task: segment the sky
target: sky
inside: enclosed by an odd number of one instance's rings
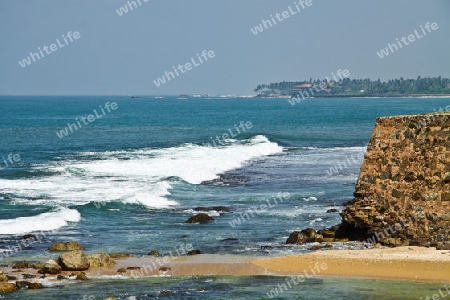
[[[351,78],[391,79],[436,76],[450,77],[450,17],[450,1],[446,0],[313,0],[303,8],[296,0],[230,0],[222,1],[200,0],[135,0],[137,7],[130,8],[125,0],[0,0],[0,95],[171,95],[204,93],[250,95],[258,84],[282,81],[298,81],[311,78],[322,79],[340,70],[348,70]],[[422,37],[381,58],[376,53],[405,36],[413,34],[416,29]],[[271,14],[277,22],[255,35],[251,29],[270,19]],[[47,48],[50,54],[43,52],[44,56],[34,62],[29,55],[53,44],[55,50]],[[437,24],[439,28],[424,35],[420,29],[428,22]],[[157,86],[154,82],[166,72],[174,73],[170,80]],[[201,55],[203,50],[214,51],[214,56],[200,63],[197,53]],[[68,32],[79,32],[78,39],[67,40]],[[115,11],[128,5],[128,13],[120,15]],[[277,21],[275,14],[284,12],[288,18]],[[178,77],[172,67],[181,65],[184,72],[178,71]],[[23,67],[18,62],[28,58],[31,63]],[[191,62],[191,70],[182,67]],[[57,46],[57,38],[62,46]]]

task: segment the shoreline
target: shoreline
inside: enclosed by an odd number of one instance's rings
[[[274,276],[287,276],[303,274],[305,270],[311,274],[310,268],[317,263],[324,263],[328,266],[326,270],[321,270],[316,276],[360,278],[375,278],[393,280],[423,281],[440,283],[441,282],[448,282],[450,271],[450,251],[432,248],[405,246],[394,248],[380,248],[361,250],[327,250],[308,253],[274,257],[251,257],[228,255],[203,254],[192,256],[183,256],[172,259],[161,267],[152,271],[143,273],[145,274],[139,278],[155,276],[228,276],[259,276],[263,275]],[[116,269],[130,267],[145,267],[159,258],[149,257],[132,257],[128,258],[117,259],[117,265],[112,269],[101,268],[87,270],[86,274],[89,278],[93,278],[105,275],[117,275]],[[131,271],[127,271],[127,275],[132,275]]]
[[[20,274],[31,274],[37,276],[29,282],[38,282],[49,288],[58,282],[63,283],[67,280],[75,280],[76,274],[85,274],[89,280],[99,280],[107,278],[114,278],[126,280],[133,280],[153,277],[218,276],[295,276],[307,278],[312,277],[378,279],[398,281],[407,281],[437,283],[448,283],[450,271],[450,251],[421,247],[405,246],[394,248],[379,248],[360,250],[327,250],[308,253],[274,257],[249,257],[234,255],[203,254],[191,256],[184,256],[172,258],[163,262],[163,258],[149,256],[116,258],[116,264],[112,267],[91,268],[82,272],[64,271],[57,275],[47,275],[43,278],[33,268],[14,269],[10,266],[3,268],[4,275],[15,276],[20,282]],[[58,275],[65,276],[63,280],[57,279]],[[8,283],[13,283],[16,281],[11,279]],[[117,272],[121,268],[121,273]]]

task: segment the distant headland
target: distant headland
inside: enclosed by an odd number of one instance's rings
[[[328,79],[321,80],[309,78],[309,80],[293,82],[287,82],[287,81],[258,85],[254,91],[258,93],[257,97],[266,98],[288,97],[297,98],[308,98],[313,97],[317,98],[350,97],[405,97],[450,96],[450,79],[440,77],[425,77],[423,78],[419,76],[417,79],[391,79],[387,81],[367,79],[360,79],[340,78],[332,80]]]

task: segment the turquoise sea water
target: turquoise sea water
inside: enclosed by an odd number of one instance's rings
[[[442,98],[388,98],[308,99],[292,107],[286,99],[180,99],[176,97],[143,97],[134,99],[123,97],[2,97],[0,101],[3,113],[0,119],[0,250],[4,263],[25,259],[43,259],[54,256],[45,249],[55,241],[77,240],[84,245],[88,253],[103,251],[110,253],[121,252],[143,255],[155,248],[165,255],[183,244],[189,244],[205,253],[262,256],[306,252],[309,246],[282,247],[290,232],[308,227],[319,229],[339,224],[339,213],[326,213],[331,207],[341,211],[343,202],[351,199],[361,162],[357,155],[363,153],[370,137],[377,116],[431,112],[450,104],[450,100]],[[67,284],[64,298],[76,299],[95,294],[99,299],[108,294],[147,299],[163,298],[194,299],[201,296],[207,299],[260,299],[283,279],[271,277],[194,277],[190,278],[158,278],[139,281],[103,281],[79,285]],[[317,279],[285,292],[280,298],[305,299],[418,299],[441,285],[346,279]],[[57,288],[43,291],[21,291],[10,299],[59,299],[43,297],[63,290]],[[29,249],[14,251],[25,233],[40,233],[44,238]],[[199,211],[207,211],[215,220],[209,225],[189,225],[184,222]],[[212,146],[211,137],[227,135],[222,145]],[[269,203],[268,208],[249,216],[248,211]],[[158,295],[163,290],[180,291],[169,295]],[[115,110],[105,108],[108,103],[118,103]],[[278,193],[288,196],[275,204]],[[364,246],[335,244],[335,248]],[[67,136],[60,132],[72,123]],[[21,156],[19,161],[7,160],[15,155]],[[213,210],[214,206],[225,206],[226,210]],[[92,122],[81,120],[91,115]]]

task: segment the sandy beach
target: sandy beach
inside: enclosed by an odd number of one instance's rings
[[[298,254],[289,256],[265,258],[256,258],[226,255],[201,255],[177,258],[163,265],[163,267],[171,268],[165,271],[144,272],[144,276],[148,276],[161,274],[175,276],[200,275],[300,275],[306,272],[310,277],[314,271],[317,276],[357,277],[442,282],[448,282],[450,278],[450,251],[441,251],[434,248],[408,247],[370,249],[366,250],[333,250],[321,251],[305,254]],[[152,261],[148,258],[128,258],[119,260],[115,269],[132,266],[144,267]],[[87,274],[94,277],[103,274],[104,271],[94,269]],[[320,268],[325,262],[326,268]]]
[[[302,275],[306,277],[319,276],[367,278],[437,282],[448,282],[450,278],[450,251],[440,250],[429,248],[407,246],[395,248],[380,248],[364,250],[333,250],[321,251],[305,254],[298,254],[289,256],[260,258],[228,255],[212,255],[206,254],[173,258],[137,257],[129,257],[116,259],[117,264],[111,268],[91,268],[85,272],[88,278],[94,279],[109,276],[122,276],[134,278],[139,278],[155,276],[223,275],[244,276],[261,275],[284,276],[297,276]],[[17,276],[18,271],[10,268],[4,268],[5,274]],[[27,269],[20,272],[31,274],[37,274],[35,269]],[[61,272],[61,276],[69,276],[74,272]],[[123,269],[119,274],[118,269]],[[46,275],[51,277],[55,275]]]

